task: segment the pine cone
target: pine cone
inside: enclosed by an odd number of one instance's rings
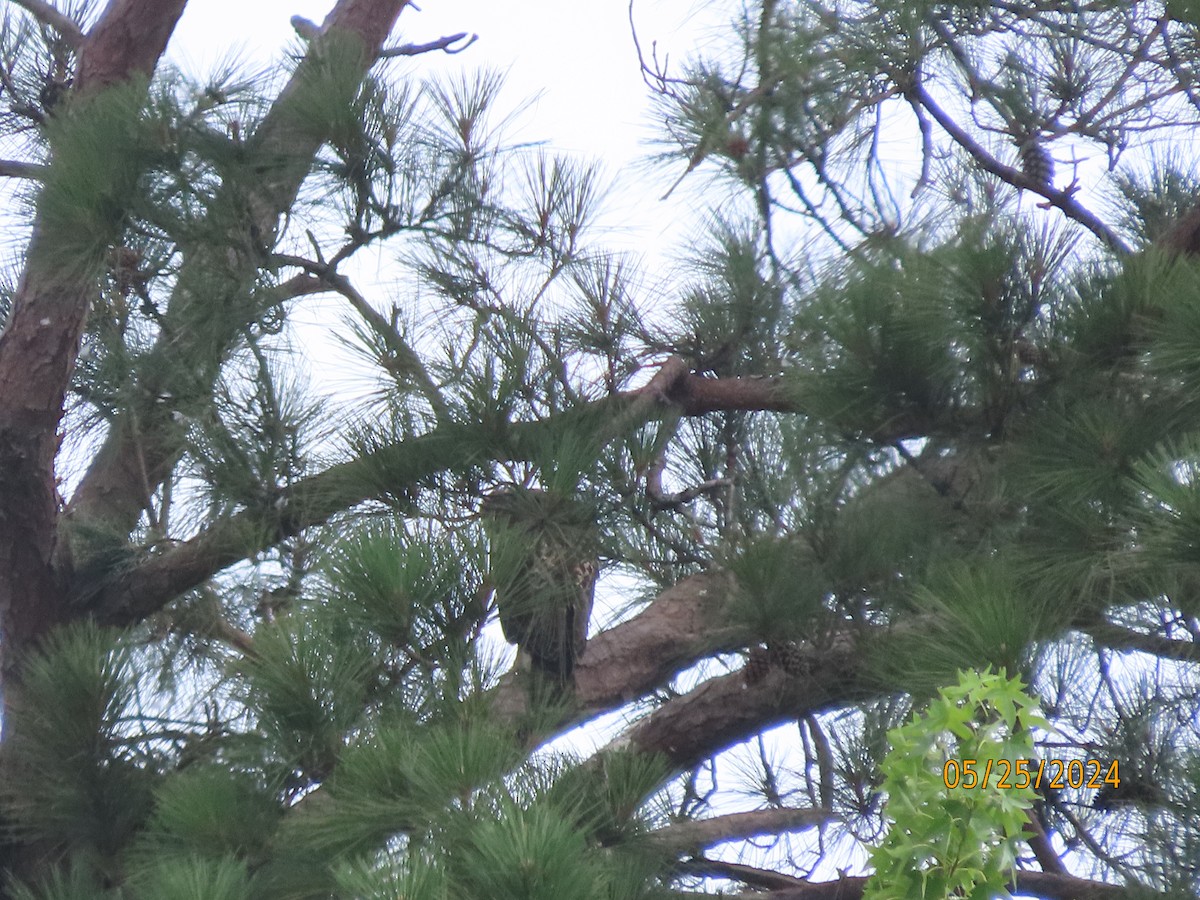
[[[746,686],[753,686],[762,682],[767,676],[771,667],[771,654],[767,647],[759,645],[750,648],[747,661],[742,671]]]
[[[1021,167],[1024,173],[1032,180],[1042,185],[1050,186],[1054,176],[1054,166],[1053,159],[1043,143],[1036,136],[1032,136],[1018,145]]]
[[[770,650],[773,663],[783,669],[786,674],[793,677],[811,674],[811,668],[809,660],[798,643],[790,641],[785,643],[771,646]]]

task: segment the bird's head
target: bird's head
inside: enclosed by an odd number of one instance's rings
[[[592,531],[595,527],[595,505],[575,495],[516,485],[502,485],[483,497],[478,516],[485,527],[515,528],[526,531],[561,532]]]
[[[486,521],[504,522],[509,524],[530,520],[545,504],[546,493],[539,489],[522,487],[514,485],[502,485],[484,496],[479,511],[479,519]]]

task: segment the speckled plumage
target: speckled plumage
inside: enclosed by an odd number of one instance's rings
[[[504,487],[485,498],[480,516],[489,537],[496,606],[505,637],[527,655],[534,668],[564,683],[572,680],[575,663],[585,648],[599,563],[595,524],[587,508],[576,499],[536,489]]]

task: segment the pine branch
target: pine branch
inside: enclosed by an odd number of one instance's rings
[[[272,247],[283,215],[291,209],[314,157],[326,137],[310,128],[297,130],[294,106],[324,62],[311,52],[298,67],[257,130],[246,151],[264,159],[285,161],[269,168],[254,190],[247,192],[242,185],[228,187],[224,193],[238,196],[216,201],[218,209],[234,203],[250,213],[244,231],[229,235],[228,245],[200,249],[185,258],[178,279],[178,286],[164,316],[164,325],[145,368],[151,373],[136,394],[140,399],[126,415],[137,419],[148,451],[145,466],[155,487],[167,478],[182,449],[181,436],[174,421],[177,405],[156,401],[164,397],[180,398],[194,394],[196,377],[215,379],[225,349],[239,334],[242,318],[234,309],[197,309],[191,297],[190,282],[209,279],[212,271],[228,271],[229,278],[251,284],[266,248]],[[141,476],[130,447],[130,429],[121,421],[114,424],[70,503],[71,513],[79,522],[104,522],[108,529],[129,533],[141,517]],[[354,35],[365,51],[355,64],[359,77],[365,76],[376,52],[391,31],[406,1],[394,0],[366,3],[361,0],[340,0],[326,19],[329,28]],[[204,340],[178,341],[177,335],[204,333]]]
[[[70,614],[62,605],[61,582],[51,566],[58,538],[59,497],[55,477],[55,459],[58,449],[57,426],[63,416],[66,392],[94,291],[93,271],[86,263],[65,270],[45,221],[39,217],[32,230],[34,236],[26,253],[25,272],[15,296],[5,332],[0,337],[0,382],[6,387],[0,394],[0,494],[6,507],[0,513],[0,613],[5,615],[6,658],[16,656],[20,648]],[[153,72],[187,0],[156,0],[150,3],[113,0],[80,47],[80,62],[73,92],[95,92],[103,86],[128,83],[138,75]],[[115,241],[121,216],[109,214],[102,219],[106,231],[90,236],[96,246]],[[129,202],[127,197],[115,197],[115,203]]]
[[[449,422],[450,414],[440,390],[430,375],[418,353],[403,340],[392,323],[374,309],[362,294],[356,290],[350,280],[329,265],[286,254],[277,254],[272,258],[281,264],[298,267],[315,276],[345,298],[391,354],[391,361],[397,370],[410,378],[432,408],[439,422]]]
[[[985,170],[1009,184],[1042,195],[1050,205],[1058,208],[1067,216],[1083,225],[1112,250],[1124,256],[1132,250],[1105,224],[1077,201],[1073,190],[1060,191],[1050,185],[1036,181],[1020,170],[1000,163],[976,140],[962,128],[946,113],[921,84],[917,83],[909,91],[910,98],[917,103]]]
[[[44,0],[12,0],[19,6],[24,8],[39,21],[46,26],[56,31],[67,44],[74,48],[80,47],[85,38],[84,34],[77,23],[69,17]]]
[[[696,853],[722,842],[734,840],[744,840],[791,831],[798,831],[828,823],[837,818],[832,811],[823,809],[771,808],[676,823],[652,832],[651,836],[655,843],[676,853]]]
[[[9,177],[36,180],[43,180],[47,169],[46,165],[11,160],[0,160],[0,177]]]
[[[713,378],[689,373],[681,359],[669,360],[648,384],[638,389],[606,397],[543,421],[512,424],[508,432],[509,443],[502,447],[489,438],[485,455],[478,435],[463,427],[447,425],[402,445],[388,447],[296,482],[279,496],[284,515],[275,510],[249,510],[213,524],[201,534],[133,568],[108,585],[87,585],[93,603],[107,621],[135,622],[226,567],[380,493],[399,490],[466,457],[516,460],[525,457],[545,436],[564,428],[582,428],[601,444],[627,433],[630,429],[669,415],[697,416],[717,411],[750,411],[769,410],[802,413],[805,409],[780,378]],[[871,436],[885,444],[918,434],[917,423],[900,420],[889,423],[887,432]],[[378,474],[381,467],[406,473],[404,482],[387,482]],[[134,489],[145,491],[141,467],[134,466]],[[153,463],[147,462],[145,470],[155,477]],[[276,521],[273,528],[260,527],[264,521]]]
[[[443,51],[448,55],[455,55],[464,51],[478,39],[478,35],[461,32],[421,44],[406,44],[381,50],[378,54],[378,58],[410,57],[439,50]],[[465,38],[466,42],[458,47],[452,46]]]

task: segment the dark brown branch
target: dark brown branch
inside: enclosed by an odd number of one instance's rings
[[[746,840],[762,836],[802,830],[826,823],[835,818],[832,811],[821,809],[772,808],[731,814],[711,818],[676,823],[653,832],[650,838],[658,845],[679,853],[697,853],[721,842],[736,840]]]
[[[301,274],[292,277],[281,283],[276,290],[280,300],[293,299],[299,297],[331,292],[333,289],[328,283],[308,274]]]
[[[1018,872],[1014,884],[1016,892],[1050,900],[1131,900],[1148,896],[1145,888],[1128,888],[1118,885],[1107,884],[1073,876],[1032,872]],[[866,877],[845,877],[834,881],[810,883],[800,886],[777,889],[764,893],[760,892],[729,895],[732,900],[858,900],[862,897],[867,881]]]
[[[44,25],[54,30],[68,44],[72,47],[79,47],[84,40],[84,35],[78,24],[72,19],[44,0],[13,0],[16,4],[26,10]]]
[[[795,411],[794,397],[782,378],[749,376],[717,379],[691,375],[675,382],[668,395],[670,400],[679,405],[685,414],[694,415],[710,412],[737,409],[749,411]]]
[[[637,724],[622,738],[622,742],[646,752],[662,754],[678,769],[686,769],[768,727],[856,700],[869,693],[861,678],[861,649],[848,635],[830,650],[807,650],[809,658],[803,668],[812,675],[790,676],[775,668],[761,682],[749,686],[741,671],[709,680],[686,695],[669,701]]]
[[[281,217],[290,209],[325,137],[294,109],[306,90],[305,85],[322,72],[325,65],[318,45],[309,51],[246,146],[246,154],[260,161],[261,175],[253,191],[240,184],[227,190],[237,192],[236,204],[247,211],[246,220],[230,232],[224,246],[202,248],[185,258],[164,318],[164,326],[144,371],[151,372],[138,386],[136,406],[115,421],[71,501],[70,510],[75,520],[121,534],[133,530],[143,512],[146,472],[152,489],[165,482],[182,450],[182,432],[174,420],[179,404],[159,402],[161,398],[196,397],[197,385],[214,380],[227,350],[247,323],[244,300],[263,261],[263,250],[273,246]],[[337,32],[361,48],[354,63],[360,76],[365,75],[407,0],[339,0],[321,27],[322,33]],[[216,272],[230,283],[223,306],[195,303],[196,284],[210,282]],[[356,86],[350,79],[339,82],[348,103]],[[139,439],[145,453],[140,460],[134,446]],[[179,334],[187,334],[193,339],[179,342]]]
[[[1191,641],[1174,640],[1157,635],[1147,634],[1106,622],[1102,622],[1086,626],[1083,630],[1099,645],[1114,650],[1131,650],[1140,651],[1164,659],[1170,659],[1187,662],[1200,661],[1200,645]]]
[[[722,649],[730,649],[739,645],[738,635],[723,632],[715,626],[719,611],[728,601],[732,583],[726,575],[710,573],[686,578],[664,591],[638,615],[592,638],[576,667],[576,696],[585,714],[597,713],[658,687],[675,674],[679,668]]]
[[[684,874],[703,877],[726,878],[769,891],[803,887],[807,884],[803,879],[770,870],[747,865],[703,858],[699,858],[682,862],[677,868]],[[758,894],[762,897],[771,895]]]

